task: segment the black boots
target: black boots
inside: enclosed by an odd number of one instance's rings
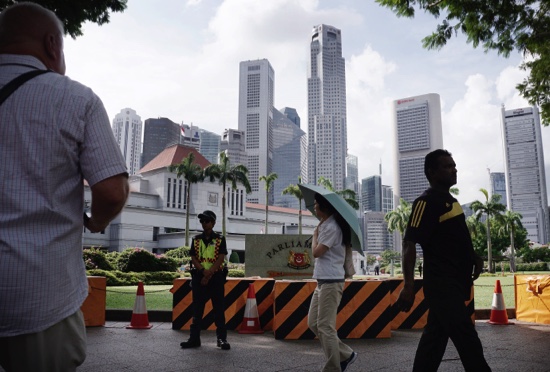
[[[184,342],[181,342],[180,345],[182,349],[192,348],[199,347],[201,346],[201,342],[200,339],[195,339],[191,338]]]
[[[217,346],[221,348],[223,350],[228,350],[230,349],[230,345],[227,341],[226,339],[217,339]]]

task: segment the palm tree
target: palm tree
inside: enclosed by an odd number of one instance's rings
[[[296,197],[299,201],[299,235],[303,234],[302,233],[302,205],[303,195],[298,185],[294,184],[289,184],[286,188],[282,190],[282,194],[285,195],[292,195]],[[301,183],[301,177],[298,178],[298,183]]]
[[[412,205],[403,199],[400,199],[400,203],[398,207],[394,210],[389,212],[384,216],[385,220],[388,224],[388,231],[392,232],[397,231],[403,236],[407,226],[409,219],[411,213]]]
[[[455,196],[458,196],[459,194],[459,189],[456,187],[452,187],[449,189],[449,193]]]
[[[502,218],[500,213],[505,211],[506,207],[500,203],[501,196],[497,194],[493,194],[490,198],[488,191],[482,188],[479,190],[484,194],[485,198],[485,203],[481,202],[477,200],[472,202],[470,206],[475,215],[477,220],[479,221],[483,215],[486,215],[486,223],[488,262],[489,272],[493,273],[492,260],[492,253],[490,231],[490,218],[493,217],[497,219]]]
[[[466,224],[472,238],[473,239],[477,238],[477,237],[480,233],[480,228],[481,222],[476,219],[476,216],[472,215],[466,218]]]
[[[515,272],[515,250],[514,241],[517,229],[519,228],[522,229],[523,227],[521,220],[523,216],[521,214],[510,210],[506,210],[506,211],[502,216],[502,223],[500,232],[504,234],[509,234],[510,238],[510,268],[512,272]]]
[[[339,195],[342,196],[345,201],[356,210],[359,210],[359,205],[356,199],[356,192],[350,189],[346,189],[338,191],[335,190],[332,184],[329,180],[322,176],[318,180],[318,185],[324,187],[328,190],[334,192]]]
[[[204,173],[206,177],[209,177],[210,181],[219,180],[219,184],[222,185],[222,233],[224,237],[226,234],[226,186],[228,182],[231,184],[232,191],[237,189],[237,183],[241,183],[245,188],[247,194],[251,192],[251,187],[247,176],[248,174],[248,169],[243,165],[239,164],[231,167],[229,158],[226,153],[222,151],[219,155],[220,160],[218,164],[211,164],[204,169]]]
[[[269,194],[269,190],[270,190],[273,183],[278,177],[277,173],[271,173],[266,176],[261,176],[259,177],[259,181],[264,181],[265,183],[266,198],[265,213],[265,234],[269,233],[268,232],[268,216]]]
[[[179,164],[170,165],[168,168],[170,172],[176,172],[177,179],[183,176],[186,182],[185,198],[186,202],[186,216],[185,239],[185,246],[189,248],[189,225],[190,203],[190,192],[191,184],[201,182],[204,178],[203,169],[196,163],[194,163],[195,157],[194,153],[190,152],[187,157],[182,160]]]

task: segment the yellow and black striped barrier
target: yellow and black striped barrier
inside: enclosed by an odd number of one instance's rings
[[[402,279],[390,279],[384,281],[391,295],[391,309],[389,313],[392,319],[391,324],[391,330],[402,329],[421,329],[425,327],[429,311],[427,302],[424,297],[423,286],[423,279],[415,279],[414,284],[415,300],[409,312],[405,313],[400,311],[396,305],[397,300],[404,283]],[[466,301],[467,310],[471,317],[473,322],[475,322],[474,293],[474,289],[472,285],[470,300]]]
[[[227,329],[232,330],[238,330],[241,325],[245,309],[249,284],[254,284],[254,288],[256,295],[256,299],[261,326],[264,331],[268,331],[272,330],[273,322],[273,299],[272,294],[274,279],[246,279],[228,278],[225,287],[225,313]],[[179,330],[189,330],[192,320],[192,292],[190,284],[190,278],[184,278],[182,279],[176,279],[171,290],[173,294],[172,329]],[[214,317],[211,300],[206,303],[203,319],[203,329],[215,330]]]
[[[388,279],[390,280],[346,281],[342,298],[338,310],[336,327],[340,338],[346,339],[390,338],[392,329],[421,329],[427,324],[428,306],[423,293],[423,280],[414,280],[415,301],[410,311],[406,313],[400,312],[396,305],[397,298],[403,286],[403,279]],[[288,280],[229,278],[225,285],[225,313],[228,330],[238,330],[242,324],[247,298],[249,284],[253,282],[261,327],[265,331],[273,331],[276,339],[313,339],[314,335],[307,326],[307,317],[313,292],[317,284],[315,280]],[[173,296],[172,329],[189,330],[192,320],[192,294],[189,278],[175,280],[172,290]],[[211,301],[208,301],[205,307],[203,327],[210,330],[215,330],[214,317]],[[472,287],[472,299],[466,302],[473,321],[475,321],[475,313]]]
[[[342,298],[338,311],[336,327],[340,338],[390,338],[391,332],[388,311],[390,307],[390,295],[383,282],[375,281],[346,281]],[[276,281],[274,287],[274,323],[273,328],[276,339],[313,339],[314,335],[307,325],[307,316],[313,292],[316,286],[316,281]]]

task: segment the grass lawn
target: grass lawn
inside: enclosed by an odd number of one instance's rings
[[[497,275],[493,276],[482,276],[475,281],[475,307],[478,309],[490,309],[491,307],[496,280],[500,280],[504,300],[506,309],[515,308],[514,276],[511,273],[506,276]],[[161,285],[147,286],[143,286],[145,291],[146,306],[148,310],[172,310],[172,293],[169,291],[172,285]],[[123,287],[107,287],[107,299],[106,305],[107,309],[133,309],[137,290],[137,286],[127,286]],[[528,272],[517,274],[533,275],[540,274],[549,276],[550,272],[540,272],[538,273]]]

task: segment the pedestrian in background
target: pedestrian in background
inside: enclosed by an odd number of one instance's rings
[[[7,371],[73,371],[84,361],[86,354],[86,331],[80,307],[88,295],[88,286],[82,252],[83,225],[92,232],[103,231],[123,207],[128,195],[128,184],[125,162],[115,141],[108,116],[101,101],[89,88],[66,77],[63,44],[64,30],[61,22],[54,13],[34,3],[18,3],[0,12],[0,87],[7,97],[0,106],[0,365]],[[91,216],[84,221],[84,179],[90,186],[92,195]],[[33,77],[28,81],[14,80],[22,77]]]
[[[224,265],[224,260],[227,254],[227,247],[225,237],[213,231],[216,221],[216,214],[208,210],[198,215],[204,232],[193,238],[190,253],[191,261],[193,268],[191,281],[193,301],[193,319],[190,329],[190,338],[186,341],[179,344],[183,349],[202,346],[200,336],[205,305],[208,299],[212,300],[217,339],[217,346],[224,350],[230,350],[230,345],[227,340],[227,333],[225,320],[224,287],[226,281],[227,269]]]
[[[414,201],[411,214],[403,240],[403,255],[402,262],[404,278],[404,286],[399,295],[398,305],[402,311],[407,312],[411,309],[415,297],[414,286],[414,273],[417,242],[421,245],[423,251],[424,265],[423,291],[429,310],[428,318],[415,355],[413,371],[422,372],[437,371],[444,355],[449,337],[457,350],[466,371],[479,372],[491,370],[484,357],[482,345],[465,303],[470,297],[473,281],[479,277],[484,262],[475,254],[463,211],[457,200],[448,191],[457,181],[456,165],[450,153],[445,150],[436,150],[426,155],[424,170],[431,187]]]
[[[337,311],[342,297],[345,280],[345,272],[344,267],[346,247],[350,245],[351,235],[349,226],[332,206],[324,197],[316,193],[315,197],[314,210],[320,221],[313,234],[312,247],[312,252],[315,259],[313,278],[317,280],[317,285],[314,291],[310,305],[308,316],[308,326],[319,339],[327,361],[321,371],[343,371],[357,359],[357,353],[339,339],[336,328]]]

